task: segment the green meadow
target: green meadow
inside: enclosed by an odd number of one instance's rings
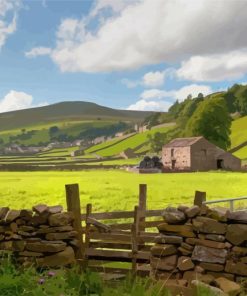
[[[163,208],[169,205],[175,206],[182,203],[190,205],[193,203],[194,190],[207,191],[207,199],[217,199],[243,196],[247,196],[247,173],[217,172],[195,173],[145,174],[142,175],[119,170],[89,170],[87,171],[73,172],[69,171],[47,172],[0,172],[0,202],[1,206],[11,206],[11,208],[31,208],[33,204],[46,203],[50,205],[60,204],[65,206],[65,184],[79,183],[80,189],[81,206],[84,209],[87,203],[93,203],[93,211],[131,210],[137,204],[138,198],[138,185],[145,182],[148,186],[148,209],[155,209]]]

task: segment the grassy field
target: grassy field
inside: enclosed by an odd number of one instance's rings
[[[231,132],[231,147],[235,147],[240,144],[247,140],[247,135],[246,131],[247,127],[247,116],[234,120],[232,123]],[[247,159],[247,154],[246,157]]]
[[[182,203],[191,205],[193,202],[194,191],[199,190],[207,192],[208,199],[217,199],[229,197],[247,196],[247,173],[216,172],[198,173],[162,174],[142,175],[121,171],[91,170],[93,171],[68,172],[0,172],[0,206],[10,206],[13,208],[30,208],[33,204],[46,203],[50,205],[61,204],[65,206],[65,199],[64,184],[79,183],[80,188],[81,203],[83,210],[87,203],[93,203],[93,211],[131,210],[137,204],[138,198],[138,184],[143,183],[148,184],[148,209],[155,209],[164,208],[169,204],[175,206]]]
[[[157,132],[165,133],[166,132],[173,127],[167,126],[169,127],[163,127],[144,132],[145,133],[140,133],[133,136],[127,138],[122,141],[116,141],[116,139],[92,147],[88,150],[86,150],[86,154],[99,149],[102,149],[96,152],[96,153],[104,157],[110,156],[117,155],[123,151],[128,148],[134,149],[142,144],[143,144],[148,141],[148,136],[151,135],[155,134]]]

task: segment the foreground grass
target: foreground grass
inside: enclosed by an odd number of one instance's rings
[[[87,203],[93,203],[93,211],[131,210],[138,203],[138,187],[140,183],[146,183],[148,186],[148,209],[155,209],[163,208],[169,205],[177,205],[183,203],[191,205],[193,202],[194,190],[207,191],[207,199],[217,199],[230,197],[247,196],[247,191],[246,187],[247,179],[247,173],[217,172],[195,173],[153,174],[143,175],[117,170],[93,170],[89,171],[72,172],[68,171],[64,172],[0,172],[0,206],[10,206],[13,208],[30,208],[36,203],[59,204],[65,206],[65,197],[64,184],[79,183],[80,187],[81,206],[84,210]]]
[[[104,282],[99,274],[88,271],[84,272],[75,267],[68,269],[63,268],[55,270],[49,270],[37,271],[33,268],[23,269],[17,269],[11,262],[9,257],[5,258],[1,257],[0,264],[0,296],[66,296],[148,296],[171,296],[171,294],[166,287],[166,282],[162,281],[156,282],[148,278],[136,278],[134,281],[131,277],[117,282],[112,281]],[[196,296],[215,296],[217,295],[207,288],[198,286]]]

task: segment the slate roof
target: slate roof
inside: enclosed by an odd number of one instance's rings
[[[196,137],[182,138],[177,138],[168,143],[169,144],[164,145],[165,148],[174,147],[186,147],[191,146],[200,140],[204,138],[201,135],[200,137]]]

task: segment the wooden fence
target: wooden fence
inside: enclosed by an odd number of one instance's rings
[[[127,273],[132,272],[133,275],[137,274],[146,274],[150,272],[150,250],[158,233],[156,229],[157,225],[163,222],[162,213],[164,209],[156,210],[147,210],[146,202],[147,200],[147,187],[144,183],[139,185],[139,201],[138,205],[134,207],[133,211],[121,211],[94,213],[92,204],[87,204],[85,213],[81,213],[81,209],[78,184],[66,185],[66,190],[67,210],[73,212],[75,217],[74,226],[78,233],[78,241],[76,257],[82,268],[87,268],[112,273]],[[195,204],[201,204],[205,199],[205,193],[197,191],[195,197]],[[116,262],[130,262],[121,269],[121,264],[116,264]]]

